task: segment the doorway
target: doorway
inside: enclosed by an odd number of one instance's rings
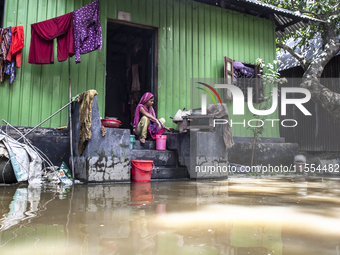
[[[133,24],[121,21],[108,20],[107,31],[107,54],[106,77],[105,114],[106,117],[115,117],[122,122],[120,127],[132,130],[134,114],[135,109],[142,95],[146,92],[152,92],[155,96],[154,110],[157,114],[157,74],[157,51],[156,46],[157,32],[156,28],[144,26],[137,24]]]

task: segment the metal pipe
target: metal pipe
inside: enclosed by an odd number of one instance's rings
[[[26,136],[41,125],[51,118],[64,109],[72,103],[73,102],[71,99],[71,101],[57,111],[43,121],[37,125],[28,132],[17,139],[18,142],[21,138],[22,138]],[[79,95],[79,94],[75,96],[74,99],[76,99]]]
[[[73,135],[72,125],[71,110],[71,106],[69,106],[69,121],[70,139],[70,147],[71,165],[72,173],[73,183],[74,181],[74,168],[73,151],[72,139]],[[72,96],[71,79],[71,74],[70,61],[70,57],[68,60],[69,78],[69,100],[72,101]]]

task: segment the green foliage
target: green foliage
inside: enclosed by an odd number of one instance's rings
[[[335,31],[337,36],[340,36],[340,5],[339,0],[317,0],[309,2],[305,0],[259,0],[269,4],[292,11],[317,19],[321,21],[297,31],[295,31],[282,37],[277,39],[281,43],[285,44],[288,39],[292,38],[300,42],[295,46],[302,46],[309,47],[309,41],[314,38],[315,35],[320,35],[323,40],[325,37],[324,28],[323,24],[329,23],[333,25]]]

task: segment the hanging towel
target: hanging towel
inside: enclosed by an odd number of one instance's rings
[[[54,44],[53,39],[57,37],[57,53],[58,61],[64,61],[68,58],[74,56],[74,49],[73,26],[73,18],[72,13],[70,13],[51,19],[37,23],[31,25],[31,43],[29,53],[29,57],[28,62],[34,64],[50,64],[54,63]]]
[[[7,55],[6,59],[11,62],[13,57],[14,58],[15,58],[17,67],[20,68],[22,61],[22,49],[24,46],[24,31],[23,26],[15,26],[17,27],[12,27],[11,30],[12,36],[10,48]]]
[[[85,54],[91,52],[95,50],[101,50],[102,44],[102,32],[100,22],[100,17],[99,0],[97,0],[73,12],[74,26],[74,39],[75,59],[75,63],[81,63],[80,54]]]
[[[133,66],[132,64],[132,83],[131,92],[140,91],[140,87],[139,74],[139,69],[138,71],[139,66],[138,64],[134,64]]]
[[[207,114],[211,114],[215,116],[214,117],[219,119],[223,119],[227,120],[227,124],[223,125],[223,138],[226,149],[227,150],[233,146],[234,145],[231,127],[230,126],[229,115],[227,106],[224,102],[222,105],[218,105],[210,104],[207,106]]]
[[[11,27],[7,28],[0,29],[0,80],[2,83],[5,79],[5,73],[6,57],[10,47],[11,39]]]
[[[84,92],[77,98],[77,102],[80,103],[79,112],[79,132],[78,151],[80,156],[83,152],[87,143],[87,141],[91,139],[92,135],[91,131],[92,117],[92,102],[94,97],[98,94],[96,90],[89,90],[85,92]]]

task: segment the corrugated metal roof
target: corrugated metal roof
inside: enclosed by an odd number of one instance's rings
[[[313,21],[321,21],[319,20],[314,18],[308,17],[310,16],[303,15],[299,12],[295,12],[272,5],[260,1],[254,0],[238,0],[241,1],[247,2],[251,3],[265,7],[276,11],[277,12],[283,13],[295,16],[300,18],[307,19]]]
[[[299,12],[295,12],[285,9],[274,6],[260,1],[254,0],[238,0],[240,1],[249,3],[267,8],[274,11],[274,16],[276,23],[280,24],[280,26],[284,27],[284,30],[277,30],[276,32],[276,36],[280,37],[292,32],[298,30],[316,22],[323,22],[323,21],[304,15]],[[296,22],[293,21],[295,20]]]
[[[287,34],[305,27],[313,23],[319,22],[323,22],[323,21],[304,15],[299,12],[295,12],[268,4],[255,0],[194,0],[196,1],[217,6],[221,6],[223,8],[229,9],[255,16],[260,16],[260,17],[274,20],[276,25],[276,36],[279,37],[283,36]]]

